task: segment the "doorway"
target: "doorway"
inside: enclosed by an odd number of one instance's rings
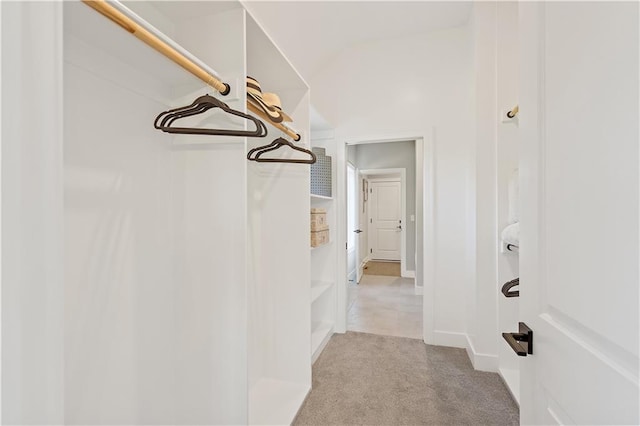
[[[348,297],[346,309],[346,329],[378,334],[417,338],[423,338],[422,296],[416,289],[416,192],[417,182],[416,141],[401,141],[381,143],[347,145],[346,178],[346,256]]]

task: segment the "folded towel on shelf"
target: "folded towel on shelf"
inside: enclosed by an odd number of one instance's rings
[[[513,245],[519,247],[519,222],[510,225],[504,228],[501,234],[501,236],[503,243]]]

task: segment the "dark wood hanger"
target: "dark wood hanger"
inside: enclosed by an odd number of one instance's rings
[[[316,155],[311,151],[297,146],[283,138],[279,137],[270,143],[270,144],[254,148],[247,153],[247,159],[251,161],[262,162],[292,163],[303,164],[314,164],[316,161]],[[294,150],[308,154],[311,157],[308,159],[294,159],[272,158],[260,158],[264,153],[277,150],[284,146],[289,147]]]
[[[258,119],[252,116],[233,109],[223,102],[212,96],[208,95],[204,95],[197,98],[189,105],[165,111],[159,114],[154,121],[154,127],[167,133],[182,134],[193,134],[250,137],[263,137],[267,135],[267,130],[265,125]],[[256,130],[240,130],[200,128],[174,127],[172,125],[175,121],[185,117],[201,114],[213,108],[219,108],[229,114],[247,119],[255,124]]]

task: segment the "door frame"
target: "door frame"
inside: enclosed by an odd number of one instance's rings
[[[337,239],[344,244],[346,240],[346,173],[347,149],[350,145],[415,141],[416,181],[416,294],[423,294],[423,341],[428,344],[435,343],[435,324],[434,307],[436,302],[435,281],[436,248],[435,217],[435,169],[434,128],[430,127],[423,136],[414,136],[419,132],[385,139],[343,139],[337,141],[337,171],[336,205],[337,213]],[[338,249],[337,258],[336,318],[335,333],[346,333],[348,290],[346,275],[346,253]]]
[[[350,205],[355,201],[356,205],[356,215],[358,215],[355,219],[357,221],[359,217],[359,208],[360,206],[358,189],[359,185],[359,172],[357,167],[348,160],[346,164],[347,169],[352,168],[354,172],[355,178],[354,186],[352,190],[356,199],[350,202],[348,198],[349,190],[346,191],[347,199],[347,229],[348,227],[348,216],[349,210],[354,206]],[[358,277],[358,271],[360,267],[359,262],[359,239],[356,234],[356,240],[352,249],[355,259],[355,270],[350,272],[347,268],[347,279],[352,278],[357,283],[359,282]],[[348,245],[348,234],[347,237],[347,250],[346,255],[349,256],[350,249]],[[348,184],[348,177],[347,179],[347,186]]]
[[[368,217],[368,207],[365,203],[364,193],[368,190],[368,181],[358,168],[356,168],[357,172],[358,190],[358,229],[362,229],[360,221],[365,212]],[[362,238],[361,234],[358,234],[356,257],[357,268],[356,273],[356,283],[359,284],[364,273],[363,265],[368,261],[368,256],[364,256],[364,261],[360,262],[361,253],[366,251],[362,246]],[[367,246],[368,244],[368,233],[364,233],[367,239]],[[367,187],[365,190],[364,184],[365,180],[367,183]]]
[[[406,230],[407,219],[406,210],[406,203],[407,199],[406,192],[406,168],[388,168],[386,169],[364,169],[360,171],[361,175],[366,176],[369,182],[379,182],[396,180],[399,177],[401,185],[401,217],[403,228],[403,230]],[[415,270],[410,273],[407,271],[406,244],[406,232],[401,232],[401,276],[407,278],[416,278]],[[387,179],[378,177],[388,175],[393,175],[398,177],[389,178]],[[371,210],[368,208],[368,218],[371,218]],[[368,246],[370,246],[371,241],[368,237]],[[368,231],[371,226],[368,224]],[[417,225],[416,227],[416,237],[417,235]]]

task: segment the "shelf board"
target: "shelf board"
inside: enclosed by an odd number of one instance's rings
[[[333,197],[321,196],[323,195],[310,194],[311,199],[321,200],[330,201],[328,200],[333,200]]]
[[[310,248],[312,251],[316,249],[331,245],[333,241],[330,241],[326,243],[315,247],[310,247]]]
[[[513,397],[517,404],[520,405],[520,376],[519,371],[513,369],[509,369],[499,368],[499,374],[502,378]]]
[[[281,424],[291,424],[310,390],[310,386],[304,384],[270,379],[261,379],[252,387],[249,393],[249,424],[268,424],[272,425]]]
[[[313,281],[311,283],[311,303],[315,302],[316,300],[331,288],[334,284],[333,282]]]
[[[333,323],[323,322],[312,324],[311,344],[312,362],[318,357],[320,353],[324,348],[329,339],[332,334],[334,328]]]
[[[171,87],[190,86],[193,90],[207,86],[206,84],[163,55],[147,45],[90,7],[79,2],[64,2],[64,25],[65,37],[73,36],[101,54],[106,54],[134,68],[139,73],[150,80],[160,82]],[[187,49],[180,47],[183,51],[187,51]],[[171,38],[163,34],[162,37]]]

